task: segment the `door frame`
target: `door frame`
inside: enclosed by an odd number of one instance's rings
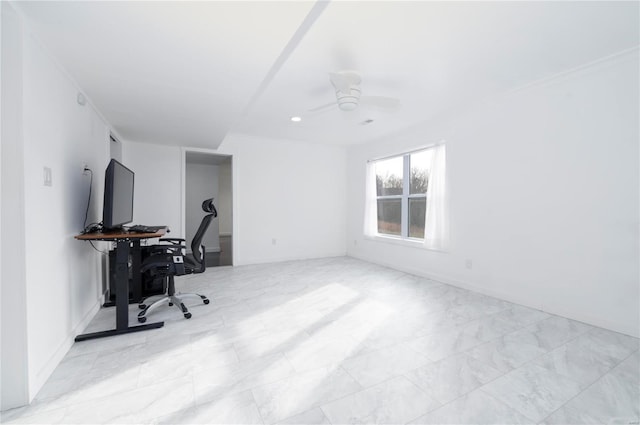
[[[232,251],[232,266],[236,266],[238,249],[236,241],[237,241],[238,224],[237,215],[237,176],[237,158],[231,153],[222,152],[212,149],[195,148],[181,147],[181,209],[180,213],[181,219],[181,234],[186,236],[186,164],[186,160],[187,152],[191,152],[216,156],[222,156],[231,158],[232,185],[231,189],[232,207],[232,233],[231,237]]]

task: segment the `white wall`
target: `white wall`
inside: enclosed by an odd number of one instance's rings
[[[104,169],[108,158],[108,127],[89,105],[81,106],[76,102],[77,88],[46,54],[34,39],[25,39],[24,72],[24,125],[25,173],[25,211],[26,275],[27,281],[30,387],[32,394],[43,384],[73,342],[73,337],[82,330],[83,324],[93,316],[99,304],[101,281],[100,265],[101,259],[88,243],[74,240],[73,236],[82,230],[89,193],[90,175],[83,175],[83,163],[93,170],[92,197],[87,222],[101,220]],[[43,169],[44,165],[52,169],[52,187],[43,186]]]
[[[22,187],[22,192],[11,198],[3,191],[3,203],[16,201],[16,208],[23,214],[24,226],[20,230],[20,219],[16,220],[15,238],[11,242],[24,241],[24,257],[13,263],[15,268],[12,273],[18,274],[22,268],[26,299],[11,300],[26,313],[27,387],[27,399],[20,400],[20,404],[31,400],[69,349],[75,336],[80,333],[99,307],[101,280],[101,257],[88,244],[74,240],[73,236],[82,230],[89,191],[90,175],[83,175],[83,165],[87,164],[94,172],[93,193],[89,211],[89,222],[101,218],[104,168],[108,157],[108,127],[90,105],[81,106],[76,102],[78,89],[69,77],[45,51],[24,25],[21,31],[10,34],[12,44],[20,46],[21,54],[18,79],[21,84],[16,106],[21,107],[21,120],[18,124],[22,140],[23,157],[15,156],[11,174],[16,188]],[[43,186],[43,167],[52,169],[52,186]],[[20,279],[11,283],[20,286]],[[24,201],[23,209],[20,204],[21,195]],[[3,231],[3,242],[8,236]],[[7,142],[16,146],[15,140]]]
[[[234,205],[234,253],[234,264],[245,264],[344,255],[346,250],[344,237],[346,222],[346,153],[345,148],[286,141],[280,141],[236,135],[230,135],[220,145],[220,153],[233,154],[233,193],[237,199]]]
[[[5,409],[25,404],[28,400],[27,335],[25,273],[24,230],[24,203],[23,186],[24,152],[22,142],[22,62],[21,21],[8,2],[1,2],[0,6],[1,20],[1,84],[2,98],[1,123],[2,121],[0,151],[1,155],[2,195],[0,228],[2,233],[1,245],[2,259],[1,275],[0,342],[1,361],[0,366],[0,377],[1,409]]]
[[[232,199],[232,163],[222,163],[218,169],[219,173],[218,188],[218,197],[215,204],[218,212],[219,229],[220,235],[231,235],[232,233],[233,222]]]
[[[636,336],[640,334],[639,253],[639,164],[638,55],[637,51],[540,83],[442,120],[419,126],[387,140],[350,149],[348,156],[348,251],[350,255],[472,289],[522,304]],[[452,248],[448,254],[362,239],[365,160],[443,140],[447,142],[448,171],[450,175]],[[472,259],[472,270],[465,268],[466,259]]]
[[[167,237],[183,237],[182,228],[182,214],[180,202],[180,195],[182,188],[181,165],[181,150],[177,147],[155,145],[151,144],[122,141],[122,163],[135,172],[134,183],[134,205],[133,224],[156,225],[167,225],[171,232]]]
[[[115,140],[110,137],[109,147],[110,157],[122,163],[122,143],[116,139],[117,140]]]
[[[185,219],[185,228],[188,250],[191,251],[190,246],[203,217],[207,214],[202,209],[202,203],[205,199],[214,198],[214,204],[218,204],[218,182],[219,166],[215,165],[190,162],[187,159],[185,176],[186,182],[185,186],[186,190]],[[208,252],[220,252],[219,233],[219,220],[214,219],[210,224],[203,238],[202,243]]]
[[[345,244],[346,190],[346,152],[344,148],[285,141],[279,141],[234,135],[229,135],[215,153],[233,155],[233,235],[234,265],[345,255],[346,250]],[[124,150],[124,162],[136,172],[136,178],[147,170],[163,170],[155,173],[154,185],[161,187],[166,184],[167,189],[162,191],[162,203],[175,206],[164,221],[168,223],[180,220],[181,188],[173,185],[180,180],[179,164],[181,157],[179,149],[147,144],[127,143]],[[139,187],[136,180],[136,208],[140,217],[149,217],[147,221],[159,221],[154,217],[159,207],[152,202],[144,203],[138,200]]]

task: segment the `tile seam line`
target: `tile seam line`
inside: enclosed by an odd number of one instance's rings
[[[601,380],[612,371],[630,358],[634,355],[640,350],[635,350],[621,361],[615,366],[610,369],[605,373],[586,387],[572,398],[568,400],[544,418],[540,423],[544,422],[551,416],[559,410],[566,406],[570,402],[575,399],[582,394],[592,387]]]

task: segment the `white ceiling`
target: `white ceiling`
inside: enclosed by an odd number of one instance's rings
[[[230,131],[257,136],[333,144],[360,143],[387,135],[477,101],[639,45],[639,2],[409,2],[389,1],[281,2],[277,1],[191,2],[68,2],[49,1],[16,3],[36,32],[122,138],[127,140],[210,148],[216,148]],[[362,73],[362,94],[397,97],[402,108],[392,113],[361,105],[355,112],[344,112],[334,108],[313,114],[308,110],[336,100],[327,73],[350,68]],[[301,115],[302,123],[291,123],[290,116]],[[365,119],[373,119],[371,124],[361,125]]]

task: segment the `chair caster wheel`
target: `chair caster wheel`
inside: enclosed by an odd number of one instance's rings
[[[186,319],[190,319],[192,316],[192,314],[190,313],[185,313],[184,316]]]
[[[203,301],[205,305],[210,303],[210,300],[208,299],[204,299]]]
[[[145,318],[147,317],[141,316],[143,317],[138,317],[138,321],[141,323],[145,323],[147,319]]]
[[[140,304],[138,305],[139,309],[144,310],[146,307],[146,305],[144,304]]]
[[[173,306],[174,304],[170,302],[168,304],[169,306]]]

